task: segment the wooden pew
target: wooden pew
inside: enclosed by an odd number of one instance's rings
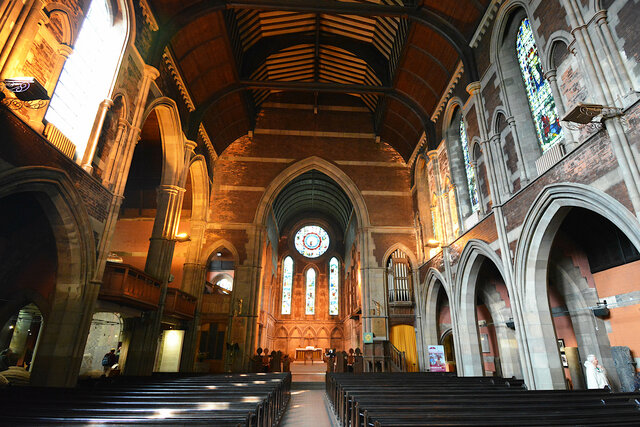
[[[66,389],[27,387],[0,390],[0,398],[3,403],[2,421],[6,423],[23,425],[72,424],[97,423],[107,425],[188,425],[252,426],[269,427],[276,425],[285,408],[290,396],[291,373],[275,374],[212,375],[187,377],[167,376],[158,376],[143,378],[120,378],[112,384]]]
[[[640,393],[612,393],[606,390],[562,391],[528,391],[521,380],[481,377],[463,377],[426,373],[386,373],[361,375],[337,374],[327,374],[326,387],[330,403],[343,426],[375,426],[392,425],[396,426],[437,425],[590,425],[595,424],[640,425]]]

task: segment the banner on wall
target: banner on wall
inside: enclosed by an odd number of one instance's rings
[[[444,352],[444,346],[440,345],[428,345],[429,363],[429,368],[430,372],[446,372],[446,362]]]

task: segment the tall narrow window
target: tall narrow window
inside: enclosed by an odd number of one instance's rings
[[[460,139],[462,147],[465,165],[468,191],[471,205],[474,212],[479,210],[477,187],[475,173],[471,160],[471,156],[469,150],[469,145],[464,121],[461,117],[459,127]]]
[[[530,106],[539,142],[544,152],[551,147],[558,141],[562,139],[562,130],[560,126],[558,114],[549,83],[544,77],[544,73],[529,20],[525,18],[521,23],[516,37],[516,51]]]
[[[126,38],[126,26],[123,22],[115,23],[107,0],[93,0],[86,15],[75,43],[74,50],[65,63],[50,103],[45,119],[54,125],[77,146],[77,156],[82,156],[89,138],[100,103],[109,96],[109,91],[117,69],[121,52]]]
[[[305,312],[307,315],[311,315],[315,313],[315,295],[316,275],[316,271],[312,268],[308,268],[306,275],[306,307]]]
[[[339,262],[337,258],[333,257],[329,263],[329,315],[338,315],[339,313]]]
[[[292,280],[293,282],[293,260],[289,255],[284,259],[283,266],[283,275],[282,298],[282,314],[291,314]]]

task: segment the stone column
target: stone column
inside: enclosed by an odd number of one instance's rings
[[[258,332],[257,326],[259,310],[262,247],[266,230],[264,226],[254,224],[247,232],[249,239],[246,249],[247,258],[236,266],[234,278],[234,290],[232,294],[231,311],[227,336],[227,349],[225,357],[225,371],[229,372],[246,371],[250,366],[250,357],[257,346]]]
[[[191,294],[197,297],[197,303],[193,319],[186,323],[186,328],[180,364],[180,372],[193,372],[195,359],[197,351],[198,332],[199,332],[204,287],[204,283],[206,279],[206,266],[202,264],[192,263],[185,263],[183,273],[182,290]]]
[[[522,150],[520,142],[514,116],[507,117],[507,122],[509,126],[510,131],[514,140],[514,145],[516,148],[517,152],[521,165],[520,171],[521,173],[521,187],[524,187],[530,180],[534,175],[529,169],[529,165],[524,159]]]
[[[566,112],[564,104],[558,84],[557,79],[557,69],[552,69],[547,71],[544,75],[550,85],[555,102],[556,107],[559,117],[561,118],[565,116]],[[572,131],[566,128],[563,129],[564,142],[563,142],[568,152],[572,151],[577,145],[573,137]]]
[[[16,73],[20,70],[32,43],[40,28],[41,23],[46,22],[48,19],[43,10],[44,4],[43,0],[27,0],[24,4],[15,22],[10,35],[7,41],[0,52],[0,75],[2,78],[17,77]]]
[[[623,61],[607,22],[607,14],[606,10],[600,10],[595,14],[594,19],[598,27],[596,31],[600,38],[601,43],[607,52],[607,55],[611,63],[612,70],[617,83],[618,83],[620,95],[623,97],[633,91],[633,84],[627,69]]]
[[[142,318],[125,319],[125,331],[129,339],[126,361],[123,372],[127,375],[150,375],[153,371],[158,340],[160,335],[161,325],[175,243],[175,235],[180,213],[183,188],[173,185],[161,185],[158,189],[158,206],[149,247],[145,268],[145,272],[154,277],[161,282],[161,294],[157,311],[149,312]]]
[[[563,0],[564,5],[572,28],[572,32],[578,45],[578,51],[582,53],[587,72],[595,92],[595,102],[610,107],[615,106],[615,100],[601,66],[589,33],[583,22],[579,5],[573,0]],[[611,141],[612,147],[619,164],[621,173],[628,191],[636,217],[640,217],[640,173],[637,163],[623,127],[620,118],[616,116],[607,119],[604,123]]]
[[[510,181],[505,164],[504,155],[502,149],[500,135],[496,134],[489,138],[489,144],[495,155],[495,162],[498,167],[496,171],[499,177],[499,186],[505,199],[508,198],[509,194],[512,192],[511,189]]]
[[[109,188],[111,188],[116,180],[115,171],[116,160],[118,156],[123,154],[125,142],[128,132],[131,127],[126,119],[120,118],[118,121],[118,125],[114,142],[108,158],[107,165],[104,172],[104,177],[103,184]]]
[[[478,199],[479,211],[481,215],[485,215],[486,214],[485,207],[485,203],[484,196],[482,193],[479,183],[479,175],[478,171],[477,160],[473,157],[472,156],[471,165],[475,173],[476,180],[476,184]]]
[[[105,99],[100,103],[89,138],[81,163],[81,167],[88,173],[91,173],[93,169],[92,166],[93,157],[94,157],[98,142],[108,110],[113,106],[113,101],[110,99]]]

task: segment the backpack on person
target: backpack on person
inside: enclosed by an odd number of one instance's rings
[[[103,358],[101,363],[103,367],[105,366],[109,366],[110,364],[110,356],[108,352]]]

